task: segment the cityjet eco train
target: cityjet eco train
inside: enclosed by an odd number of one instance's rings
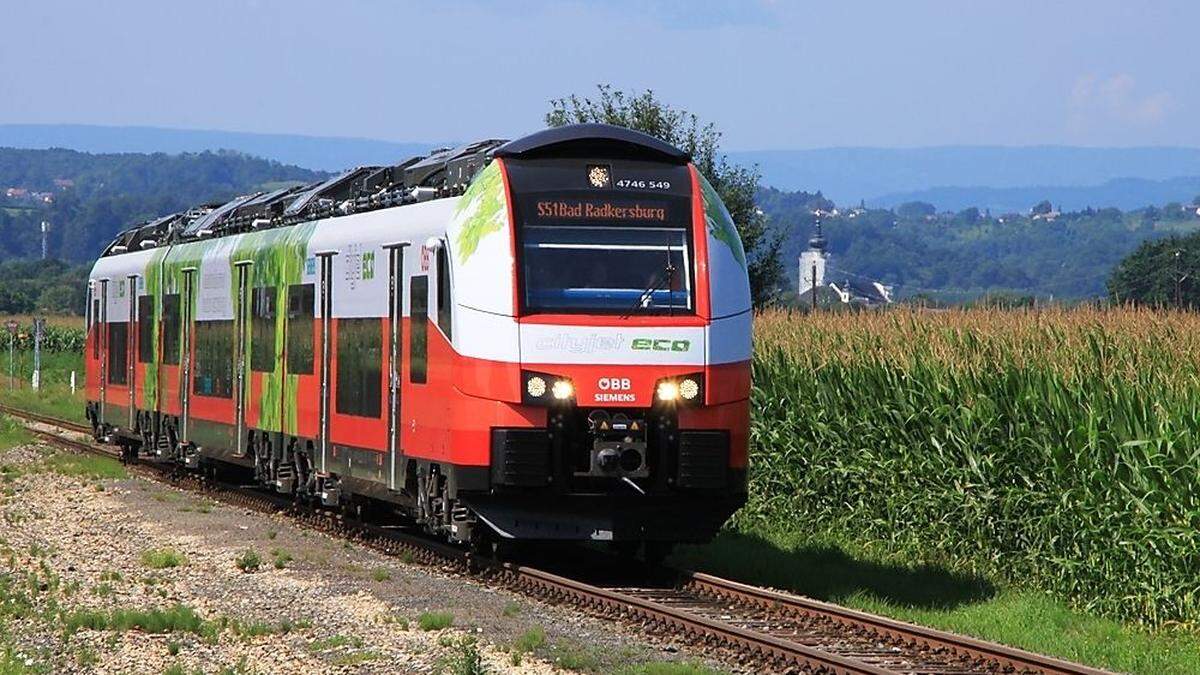
[[[121,233],[96,263],[89,279],[86,409],[96,435],[140,454],[207,471],[240,470],[278,491],[328,505],[385,507],[410,517],[433,533],[473,544],[506,540],[600,540],[659,552],[672,542],[707,540],[745,500],[749,414],[751,305],[744,251],[727,210],[684,152],[638,132],[588,123],[546,130],[512,141],[482,141],[386,167],[361,167],[321,183],[249,195],[154,220]]]

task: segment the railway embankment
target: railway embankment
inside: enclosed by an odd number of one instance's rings
[[[625,629],[424,566],[417,566],[299,526],[287,518],[244,510],[131,475],[115,460],[55,450],[23,439],[21,429],[9,422],[0,435],[0,519],[0,672],[192,673],[471,672],[476,664],[495,672],[546,673],[568,670],[636,670],[679,654],[645,644]]]

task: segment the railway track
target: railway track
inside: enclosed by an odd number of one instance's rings
[[[672,570],[667,574],[647,574],[648,578],[665,578],[665,582],[639,586],[587,582],[525,565],[475,557],[468,552],[398,528],[365,523],[328,512],[296,506],[289,498],[253,489],[179,474],[168,467],[138,461],[133,468],[141,474],[204,493],[220,501],[266,513],[285,513],[306,526],[355,541],[385,553],[452,569],[550,602],[571,604],[588,613],[639,626],[645,631],[702,648],[741,669],[758,672],[835,673],[841,675],[990,675],[994,674],[1105,675],[1101,670],[993,643],[902,622],[814,600],[695,572]],[[77,451],[119,457],[117,451],[68,434],[91,434],[87,426],[1,405],[0,412],[24,420],[34,434],[48,442]]]

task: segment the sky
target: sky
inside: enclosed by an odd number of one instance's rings
[[[132,0],[105,2],[0,0],[6,30],[0,44],[0,123],[71,123],[150,126],[426,141],[510,137],[539,128],[549,100],[574,93],[588,95],[602,82],[627,90],[652,89],[665,101],[695,113],[721,129],[727,150],[870,146],[991,145],[1200,146],[1200,61],[1194,53],[1200,3],[1098,0],[1026,1],[789,2],[785,0],[613,0],[606,2],[463,0],[424,3],[377,0]]]

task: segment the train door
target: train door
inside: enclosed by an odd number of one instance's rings
[[[324,251],[316,254],[320,264],[320,273],[318,294],[321,320],[320,361],[320,387],[319,426],[320,472],[327,472],[327,461],[330,452],[329,443],[330,417],[331,338],[332,324],[332,274],[333,258],[337,251]]]
[[[132,337],[126,339],[126,381],[128,385],[128,411],[126,423],[126,429],[132,431],[136,429],[136,393],[137,389],[136,370],[139,337],[138,331],[137,274],[127,276],[127,296],[129,300],[127,335]]]
[[[189,437],[189,410],[192,360],[193,310],[194,279],[197,268],[192,267],[182,269],[183,279],[183,291],[180,303],[180,311],[182,327],[181,334],[181,360],[179,393],[180,397],[180,407],[179,442],[185,443]]]
[[[389,256],[389,287],[388,346],[389,361],[388,390],[388,476],[387,483],[390,490],[398,490],[402,484],[399,457],[402,453],[401,440],[401,401],[403,326],[403,255],[408,243],[399,243],[386,246]]]
[[[98,416],[101,424],[107,423],[106,414],[106,395],[108,375],[108,367],[109,359],[107,345],[108,326],[107,321],[108,279],[101,279],[99,296],[95,321],[97,321],[95,339],[98,343],[99,367],[99,407]]]
[[[248,305],[249,286],[253,261],[240,261],[235,263],[236,273],[236,293],[233,299],[234,313],[234,363],[235,371],[234,378],[235,418],[236,436],[233,450],[235,456],[243,456],[247,454],[246,412],[248,382],[246,380],[247,365]]]

